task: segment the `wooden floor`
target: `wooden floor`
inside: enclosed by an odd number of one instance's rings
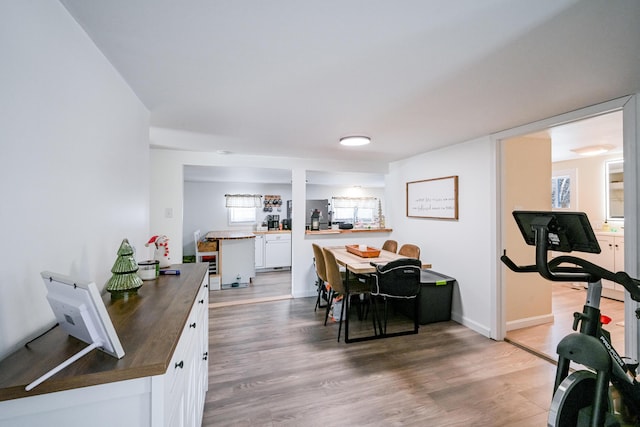
[[[452,321],[421,326],[419,334],[351,344],[336,341],[338,324],[333,322],[323,327],[324,313],[321,309],[314,313],[315,298],[299,298],[252,304],[210,308],[210,348],[209,389],[205,406],[203,426],[386,426],[390,425],[441,426],[544,426],[552,388],[554,365],[509,343],[492,341]],[[220,299],[213,290],[212,301]]]
[[[291,298],[291,274],[290,270],[276,270],[272,271],[259,272],[249,285],[244,288],[230,288],[210,292],[210,307],[213,308],[226,306]]]
[[[336,341],[338,325],[334,321],[323,327],[324,311],[314,311],[315,298],[285,299],[255,304],[216,306],[212,304],[232,304],[244,300],[257,301],[270,292],[254,289],[253,294],[263,296],[246,298],[250,291],[235,289],[235,296],[219,291],[211,291],[209,389],[206,399],[203,426],[496,426],[545,426],[552,391],[555,365],[544,359],[507,342],[496,342],[451,321],[422,325],[419,334],[351,344]],[[547,325],[548,338],[540,338],[543,332],[521,333],[516,337],[529,347],[555,340],[556,333]],[[574,289],[559,289],[565,296],[566,311],[579,309],[583,302]],[[274,274],[263,278],[284,283]],[[557,314],[555,323],[562,325],[567,322]],[[602,309],[616,321],[610,310]]]
[[[557,360],[556,349],[558,343],[563,337],[572,332],[573,312],[582,311],[586,296],[585,288],[578,288],[566,283],[554,283],[552,287],[553,297],[553,306],[554,322],[542,325],[507,332],[507,339],[531,349],[550,359]],[[613,320],[605,328],[610,332],[612,344],[620,354],[624,354],[624,303],[610,299],[602,298],[600,307],[602,314],[609,316]]]

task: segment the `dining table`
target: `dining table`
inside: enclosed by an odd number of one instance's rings
[[[349,250],[346,246],[358,246],[356,245],[345,245],[341,246],[326,246],[334,255],[339,266],[344,267],[345,271],[345,286],[348,295],[349,277],[350,273],[359,276],[369,276],[376,272],[376,268],[373,264],[382,265],[395,260],[406,258],[405,256],[392,252],[380,249],[376,256],[372,256],[370,249],[375,249],[374,253],[378,251],[376,248],[367,247],[365,251],[360,251],[356,248]],[[349,298],[345,298],[344,305],[345,303],[345,343],[357,342],[362,341],[380,338],[385,336],[377,335],[353,338],[349,338]],[[429,269],[433,266],[429,263],[422,262],[421,269]]]

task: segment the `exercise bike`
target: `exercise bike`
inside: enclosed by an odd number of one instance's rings
[[[634,279],[624,272],[612,272],[578,257],[565,255],[548,260],[548,251],[600,253],[600,247],[585,213],[566,212],[514,211],[513,216],[527,244],[536,246],[536,265],[517,266],[504,252],[500,260],[512,271],[521,273],[534,272],[551,281],[588,283],[586,301],[582,312],[574,313],[573,331],[578,331],[565,336],[557,346],[558,362],[551,405],[548,418],[548,427],[588,426],[593,427],[605,427],[621,426],[615,412],[626,422],[640,426],[640,384],[636,379],[638,362],[621,357],[612,346],[609,333],[602,327],[604,320],[599,308],[602,289],[601,279],[606,279],[623,285],[634,301],[640,301],[640,280]],[[622,409],[615,411],[610,392],[610,383],[619,395]],[[569,375],[569,368],[572,361],[589,369],[576,370]],[[636,317],[640,319],[640,307],[636,311]]]

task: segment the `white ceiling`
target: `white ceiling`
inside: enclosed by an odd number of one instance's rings
[[[622,157],[623,145],[622,110],[609,113],[570,123],[527,135],[526,137],[552,139],[552,158],[553,162],[578,159],[582,156],[571,150],[582,148],[602,145],[611,147],[604,155],[618,154]],[[184,181],[205,182],[257,182],[277,184],[287,184],[291,182],[291,171],[286,169],[243,167],[216,167],[187,165],[184,170]],[[307,171],[307,180],[308,184],[335,186],[348,184],[369,188],[379,188],[384,187],[384,176],[380,174],[352,173],[329,173],[318,171]]]
[[[219,167],[184,165],[184,180],[192,182],[230,182],[276,184],[290,184],[292,179],[291,170],[284,169],[246,167]],[[340,172],[306,171],[307,183],[316,185],[333,186],[357,186],[367,188],[382,188],[385,184],[384,175],[375,173],[356,173]]]
[[[556,162],[560,161],[580,158],[580,155],[572,150],[597,146],[606,146],[610,150],[602,155],[622,154],[623,150],[623,123],[622,110],[614,112],[554,127],[548,130],[540,132],[535,135],[542,135],[551,139],[552,143],[552,161]]]
[[[391,161],[479,137],[640,91],[640,0],[537,0],[406,0],[400,1],[378,0],[192,0],[184,3],[173,0],[60,0],[149,109],[152,127],[190,131],[200,136],[198,150],[227,150],[239,154]],[[371,145],[345,149],[337,144],[339,137],[352,133],[372,136]],[[189,140],[172,141],[173,148],[191,149]]]

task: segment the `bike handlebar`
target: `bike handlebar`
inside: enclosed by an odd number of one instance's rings
[[[553,281],[566,281],[594,282],[601,279],[609,280],[622,285],[627,290],[634,301],[640,302],[640,280],[632,278],[624,271],[614,273],[588,261],[574,256],[560,256],[547,262],[547,249],[536,247],[536,265],[517,266],[506,254],[506,249],[500,259],[510,270],[518,273],[533,272],[537,272],[547,279]],[[576,265],[577,267],[560,266],[567,263]]]

